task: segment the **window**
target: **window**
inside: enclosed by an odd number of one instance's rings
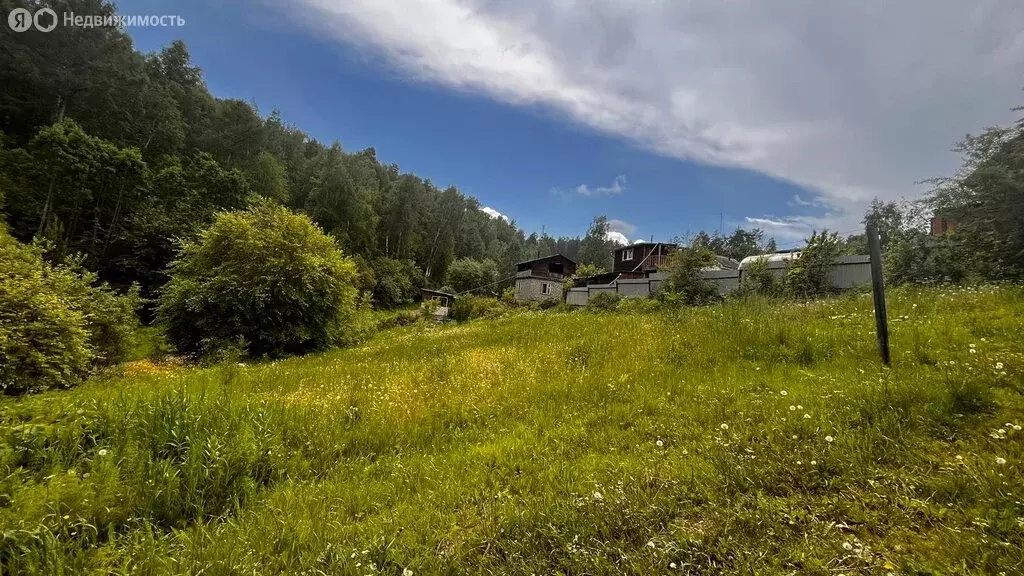
[[[629,249],[625,249],[622,253],[622,261],[628,261],[633,259],[633,248],[627,248]]]
[[[542,290],[541,290],[543,295],[547,295],[550,294],[550,285],[547,283],[542,283]]]

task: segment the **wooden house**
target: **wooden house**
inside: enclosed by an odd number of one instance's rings
[[[613,272],[623,279],[643,278],[665,267],[670,254],[678,249],[677,244],[667,243],[653,243],[642,242],[618,248],[614,252]]]
[[[549,256],[527,261],[517,264],[515,291],[516,301],[521,302],[545,300],[562,300],[563,296],[565,279],[575,274],[577,266],[576,262],[560,254]]]

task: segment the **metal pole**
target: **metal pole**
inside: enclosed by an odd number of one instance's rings
[[[879,233],[875,225],[871,222],[866,229],[869,248],[876,326],[877,342],[882,361],[885,365],[890,365],[890,355],[884,287],[881,245]]]

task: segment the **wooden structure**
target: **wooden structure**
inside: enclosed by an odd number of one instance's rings
[[[560,254],[549,256],[527,261],[517,264],[515,291],[516,300],[520,302],[543,300],[563,300],[564,279],[575,274],[577,266],[576,262]]]
[[[622,278],[642,278],[665,267],[670,254],[678,249],[677,244],[667,243],[652,243],[642,242],[615,249],[614,254],[613,272],[617,274]]]

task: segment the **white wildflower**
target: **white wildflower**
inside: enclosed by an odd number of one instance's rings
[[[995,462],[996,460],[996,464],[1001,465],[1005,465],[1007,461],[1006,460],[1005,458],[1001,457],[996,457]]]
[[[98,451],[98,455],[101,457],[102,457],[106,456],[108,452],[107,449],[101,449]]]
[[[844,542],[842,545],[843,549],[849,551],[853,550],[853,545],[849,542]]]
[[[956,457],[955,457],[957,461],[961,461],[963,460],[963,456],[961,455],[956,455]]]
[[[404,567],[402,574],[402,576],[413,576],[413,572],[411,569],[405,568]]]
[[[593,499],[598,501],[602,501],[603,500],[603,496],[599,491],[595,491],[593,494]]]
[[[971,348],[970,351],[971,354],[976,354],[977,352],[977,350],[973,348]]]
[[[815,460],[813,460],[809,463],[812,465],[817,465],[817,461]]]
[[[783,396],[787,396],[788,394],[789,393],[785,390],[781,390],[783,391],[780,391],[780,395]]]
[[[832,436],[829,435],[825,437],[825,441],[829,443],[833,442],[833,440],[834,440]]]
[[[805,418],[803,419],[810,419],[811,417],[811,415],[807,413],[805,413],[803,417]]]
[[[658,447],[662,447],[664,446],[664,442],[660,439],[659,438],[656,442],[656,446]]]
[[[995,365],[995,369],[997,370],[1001,370],[1005,367],[1004,366],[1002,362],[997,362]]]
[[[801,405],[797,405],[797,409],[802,410],[803,410],[803,406]]]
[[[789,407],[790,411],[794,411],[796,410],[796,406],[792,405]]]
[[[723,430],[728,430],[729,426],[727,425],[729,424],[723,423],[719,427]]]

